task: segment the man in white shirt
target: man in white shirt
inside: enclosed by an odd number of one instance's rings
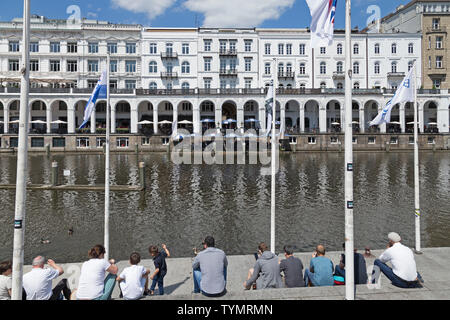
[[[61,296],[61,291],[66,299],[66,300],[70,300],[71,291],[67,285],[67,279],[62,279],[52,291],[52,280],[55,279],[64,273],[63,268],[59,266],[51,259],[47,260],[47,263],[51,268],[44,269],[45,261],[45,257],[39,256],[34,258],[32,264],[32,270],[23,276],[23,287],[25,291],[27,300],[58,300]]]
[[[10,300],[11,298],[12,281],[11,277],[12,271],[12,261],[10,260],[8,261],[4,261],[0,263],[0,300]]]
[[[141,259],[140,255],[136,251],[130,255],[129,262],[131,266],[124,269],[120,275],[116,279],[119,283],[120,288],[124,299],[127,300],[136,300],[142,297],[148,288],[148,277],[150,270],[138,265]]]
[[[413,253],[411,249],[400,243],[401,238],[395,231],[388,234],[389,243],[386,249],[374,263],[375,266],[378,266],[385,276],[391,281],[393,285],[402,288],[413,288],[422,287],[420,282],[422,282],[421,276],[417,271]],[[386,265],[387,262],[391,262],[392,268]]]

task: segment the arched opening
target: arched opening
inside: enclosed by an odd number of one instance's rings
[[[377,126],[370,126],[369,123],[377,116],[378,112],[378,103],[374,100],[370,100],[365,103],[364,108],[364,120],[365,118],[364,124],[365,128],[365,132],[379,132],[379,127]],[[362,124],[360,123],[360,125],[364,125]]]
[[[400,119],[399,112],[400,104],[395,104],[397,105],[394,105],[391,111],[390,121],[386,126],[387,133],[401,133]]]
[[[121,101],[116,104],[115,109],[115,122],[116,132],[119,133],[129,133],[130,131],[131,113],[131,107],[129,103],[125,101]]]
[[[147,101],[143,101],[138,104],[138,132],[147,136],[153,134],[154,130],[153,117],[153,105],[151,102]],[[152,122],[150,123],[144,123],[146,122]]]
[[[178,128],[181,128],[193,133],[193,106],[191,102],[187,101],[183,101],[178,104],[177,110],[178,122]]]
[[[167,101],[163,101],[159,103],[158,108],[158,130],[164,135],[170,135],[172,134],[173,112],[173,104]]]
[[[51,126],[51,133],[62,134],[67,134],[68,130],[67,131],[68,125],[68,117],[67,113],[68,107],[66,102],[61,100],[57,100],[53,102],[52,102],[50,106],[51,110],[51,114],[52,116],[50,124]]]
[[[423,123],[424,132],[433,133],[438,133],[439,131],[437,125],[437,114],[438,104],[433,101],[429,101],[424,104],[423,112],[424,114],[424,125]]]
[[[0,102],[0,134],[3,134],[5,125],[8,125],[5,123],[4,114],[4,106],[2,102]]]
[[[405,105],[405,132],[408,133],[414,133],[414,103],[411,102],[407,102]]]
[[[327,125],[327,132],[341,132],[342,123],[341,120],[341,105],[339,101],[335,100],[332,100],[327,103],[326,109]]]
[[[357,101],[353,100],[352,103],[352,125],[353,133],[359,133],[360,131],[360,124],[361,126],[359,114],[360,105]]]
[[[319,131],[319,104],[317,101],[313,100],[309,100],[305,105],[305,132],[311,132],[318,133]]]
[[[222,104],[222,125],[224,125],[224,128],[229,129],[235,129],[237,126],[237,107],[235,103],[231,101],[228,101]]]
[[[31,116],[30,121],[30,133],[33,134],[45,134],[47,126],[46,121],[46,110],[47,106],[46,106],[45,102],[44,102],[40,100],[35,100],[30,103]]]
[[[214,103],[208,100],[207,101],[203,101],[200,105],[200,118],[202,130],[202,134],[203,133],[207,130],[212,128],[216,128],[215,117],[215,107]],[[219,123],[217,123],[217,127],[221,127]]]
[[[81,101],[77,101],[74,106],[75,118],[75,127],[78,128],[82,124],[84,116],[84,110],[87,103],[87,101],[85,100],[79,100]],[[84,128],[81,129],[81,132],[89,132],[90,125],[90,121],[88,121]]]
[[[98,100],[96,104],[95,109],[96,129],[96,133],[102,134],[106,133],[106,116],[107,112],[106,107],[107,109],[107,104],[105,100]]]
[[[295,100],[291,100],[286,103],[285,108],[286,128],[286,132],[291,134],[300,132],[299,121],[300,104]]]

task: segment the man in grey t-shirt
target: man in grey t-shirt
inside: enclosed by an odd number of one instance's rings
[[[280,263],[280,272],[284,272],[285,280],[286,287],[290,288],[297,287],[305,287],[303,276],[303,265],[300,259],[293,256],[293,246],[285,245],[284,250],[286,259],[282,260]]]
[[[201,293],[206,296],[211,297],[223,296],[226,292],[226,270],[228,264],[226,256],[222,250],[215,248],[215,239],[211,236],[207,236],[203,242],[204,250],[198,253],[195,250],[196,256],[192,265],[194,270],[193,274],[194,280],[194,293]]]

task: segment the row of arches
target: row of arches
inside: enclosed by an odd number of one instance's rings
[[[238,108],[236,101],[226,100],[219,105],[210,100],[203,100],[199,106],[199,118],[194,117],[194,108],[193,103],[187,100],[174,103],[168,100],[162,101],[155,105],[149,100],[139,101],[134,117],[139,131],[170,133],[171,126],[159,127],[159,122],[164,121],[172,122],[176,119],[179,123],[184,121],[187,129],[194,130],[195,122],[199,123],[200,128],[222,127],[225,120],[234,120],[227,124],[229,128],[243,127],[261,128],[265,122],[265,111],[263,106],[255,100],[247,100],[242,108]],[[337,99],[331,99],[326,103],[325,118],[320,116],[320,103],[312,99],[306,102],[302,109],[299,102],[295,100],[286,101],[283,110],[279,101],[277,101],[277,120],[284,123],[286,131],[294,133],[307,132],[326,132],[341,131],[341,126],[344,113],[342,102]],[[34,133],[74,133],[83,121],[84,111],[87,100],[79,100],[74,103],[73,108],[69,108],[68,102],[61,100],[57,100],[47,103],[38,99],[30,102],[30,131]],[[356,130],[365,132],[371,129],[368,124],[378,113],[381,107],[378,100],[369,100],[362,106],[360,102],[353,101],[352,121]],[[112,126],[117,133],[136,133],[132,129],[132,110],[131,105],[126,99],[115,103],[112,107],[112,117],[115,121]],[[17,133],[20,107],[20,100],[14,100],[7,103],[0,102],[0,122],[1,132],[8,133]],[[387,132],[408,132],[413,121],[414,113],[412,105],[408,102],[402,110],[398,104],[391,111],[391,123],[386,127]],[[87,126],[87,130],[93,133],[106,127],[106,101],[97,101],[94,118]],[[427,101],[423,107],[423,131],[427,129],[430,124],[437,123],[437,103],[433,101]],[[144,120],[151,121],[152,125],[138,124]]]

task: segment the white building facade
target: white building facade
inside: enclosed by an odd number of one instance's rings
[[[289,132],[301,134],[307,132],[324,133],[337,130],[333,124],[339,123],[338,130],[344,126],[344,84],[345,56],[344,33],[337,30],[333,46],[316,50],[310,48],[310,35],[306,29],[145,28],[138,25],[120,25],[86,19],[79,23],[34,16],[32,20],[30,116],[33,132],[45,134],[58,133],[76,134],[82,121],[84,107],[105,65],[107,52],[111,54],[111,103],[112,133],[139,134],[144,128],[138,123],[144,120],[152,121],[151,130],[158,134],[170,134],[170,127],[160,126],[161,121],[192,121],[191,130],[199,134],[204,128],[203,119],[215,120],[213,126],[222,128],[222,121],[230,118],[236,121],[234,127],[246,129],[255,118],[261,128],[265,127],[265,89],[275,72],[278,76],[277,117]],[[417,63],[418,79],[421,79],[421,34],[396,34],[355,33],[352,37],[352,84],[354,89],[352,122],[357,123],[361,134],[369,130],[368,124],[390,99],[393,92],[413,63]],[[20,72],[21,19],[0,23],[0,117],[3,134],[10,134],[16,132],[20,98],[19,93]],[[438,132],[449,133],[449,90],[423,90],[418,93],[420,128],[423,133],[430,123],[437,123]],[[412,109],[408,103],[396,107],[392,113],[393,121],[399,121],[399,132],[407,132],[411,129]],[[103,133],[106,114],[106,103],[99,100],[87,133]],[[389,126],[381,125],[378,132],[391,131]]]

